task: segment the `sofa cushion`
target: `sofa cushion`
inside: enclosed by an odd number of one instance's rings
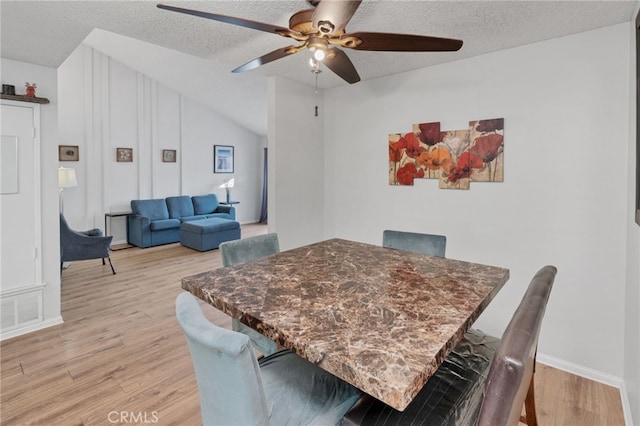
[[[166,198],[166,202],[169,214],[169,218],[174,219],[179,219],[183,217],[189,217],[194,215],[194,209],[193,204],[190,197],[185,195],[186,196],[174,196]]]
[[[219,204],[217,196],[214,194],[210,194],[206,195],[196,196],[191,197],[194,209],[194,215],[204,215],[212,213],[217,210]]]
[[[179,228],[181,223],[179,219],[161,219],[163,220],[159,220],[153,221],[151,222],[150,227],[152,231],[165,230],[163,229]]]
[[[212,213],[206,215],[206,218],[214,218],[227,219],[231,220],[233,219],[229,213]]]
[[[169,215],[166,203],[164,199],[148,199],[146,200],[132,200],[131,205],[132,213],[149,218],[152,221],[156,220],[169,219]]]
[[[179,218],[181,222],[188,222],[198,220],[206,219],[208,217],[205,215],[193,215],[195,216],[191,216],[183,217]]]
[[[207,234],[229,230],[239,229],[240,227],[237,221],[228,220],[216,218],[207,219],[191,222],[186,222],[181,225],[180,229],[184,232],[189,232],[197,234]]]

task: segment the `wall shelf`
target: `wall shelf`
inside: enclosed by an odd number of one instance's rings
[[[27,102],[43,104],[48,104],[49,100],[46,98],[33,97],[29,97],[22,95],[16,95],[0,94],[0,99],[3,99],[17,101]]]

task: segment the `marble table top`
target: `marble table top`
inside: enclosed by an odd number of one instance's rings
[[[398,410],[404,410],[449,353],[509,278],[509,269],[423,255],[340,239],[331,239],[240,264],[183,278],[182,287],[206,302],[244,323],[328,371]]]

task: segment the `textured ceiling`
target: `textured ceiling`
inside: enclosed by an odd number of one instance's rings
[[[158,9],[155,1],[0,1],[0,57],[56,68],[83,42],[172,89],[207,106],[222,115],[259,135],[267,135],[267,76],[278,75],[312,86],[316,82],[308,64],[309,53],[304,51],[241,74],[230,74],[232,69],[274,50],[295,44],[292,39],[196,17]],[[639,1],[414,1],[364,0],[347,26],[347,32],[367,31],[416,34],[459,39],[465,41],[461,51],[444,53],[368,52],[345,49],[363,80],[367,80],[612,25],[632,21]],[[246,1],[242,0],[190,1],[163,0],[166,4],[239,17],[287,27],[289,18],[294,12],[312,7],[305,0],[273,1]],[[320,75],[317,84],[322,89],[348,85],[326,68]]]
[[[403,53],[346,51],[364,80],[424,67],[619,23],[631,21],[637,1],[394,1],[364,0],[347,27],[349,32],[364,31],[407,33],[462,39],[465,43],[460,51],[451,53]],[[293,40],[262,32],[158,9],[154,1],[9,1],[1,0],[1,57],[57,68],[94,27],[207,59],[230,70],[270,51],[293,44]],[[311,6],[304,0],[278,1],[167,1],[166,4],[241,17],[287,27],[290,14]],[[249,72],[267,75],[279,75],[311,85],[315,83],[307,65],[308,54],[304,51]],[[327,70],[320,75],[319,87],[324,88],[347,84]]]

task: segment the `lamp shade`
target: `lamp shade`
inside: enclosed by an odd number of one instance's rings
[[[67,188],[74,187],[78,185],[75,169],[69,168],[60,167],[58,170],[58,188]]]
[[[234,177],[223,182],[219,187],[220,188],[230,188],[234,187]]]

